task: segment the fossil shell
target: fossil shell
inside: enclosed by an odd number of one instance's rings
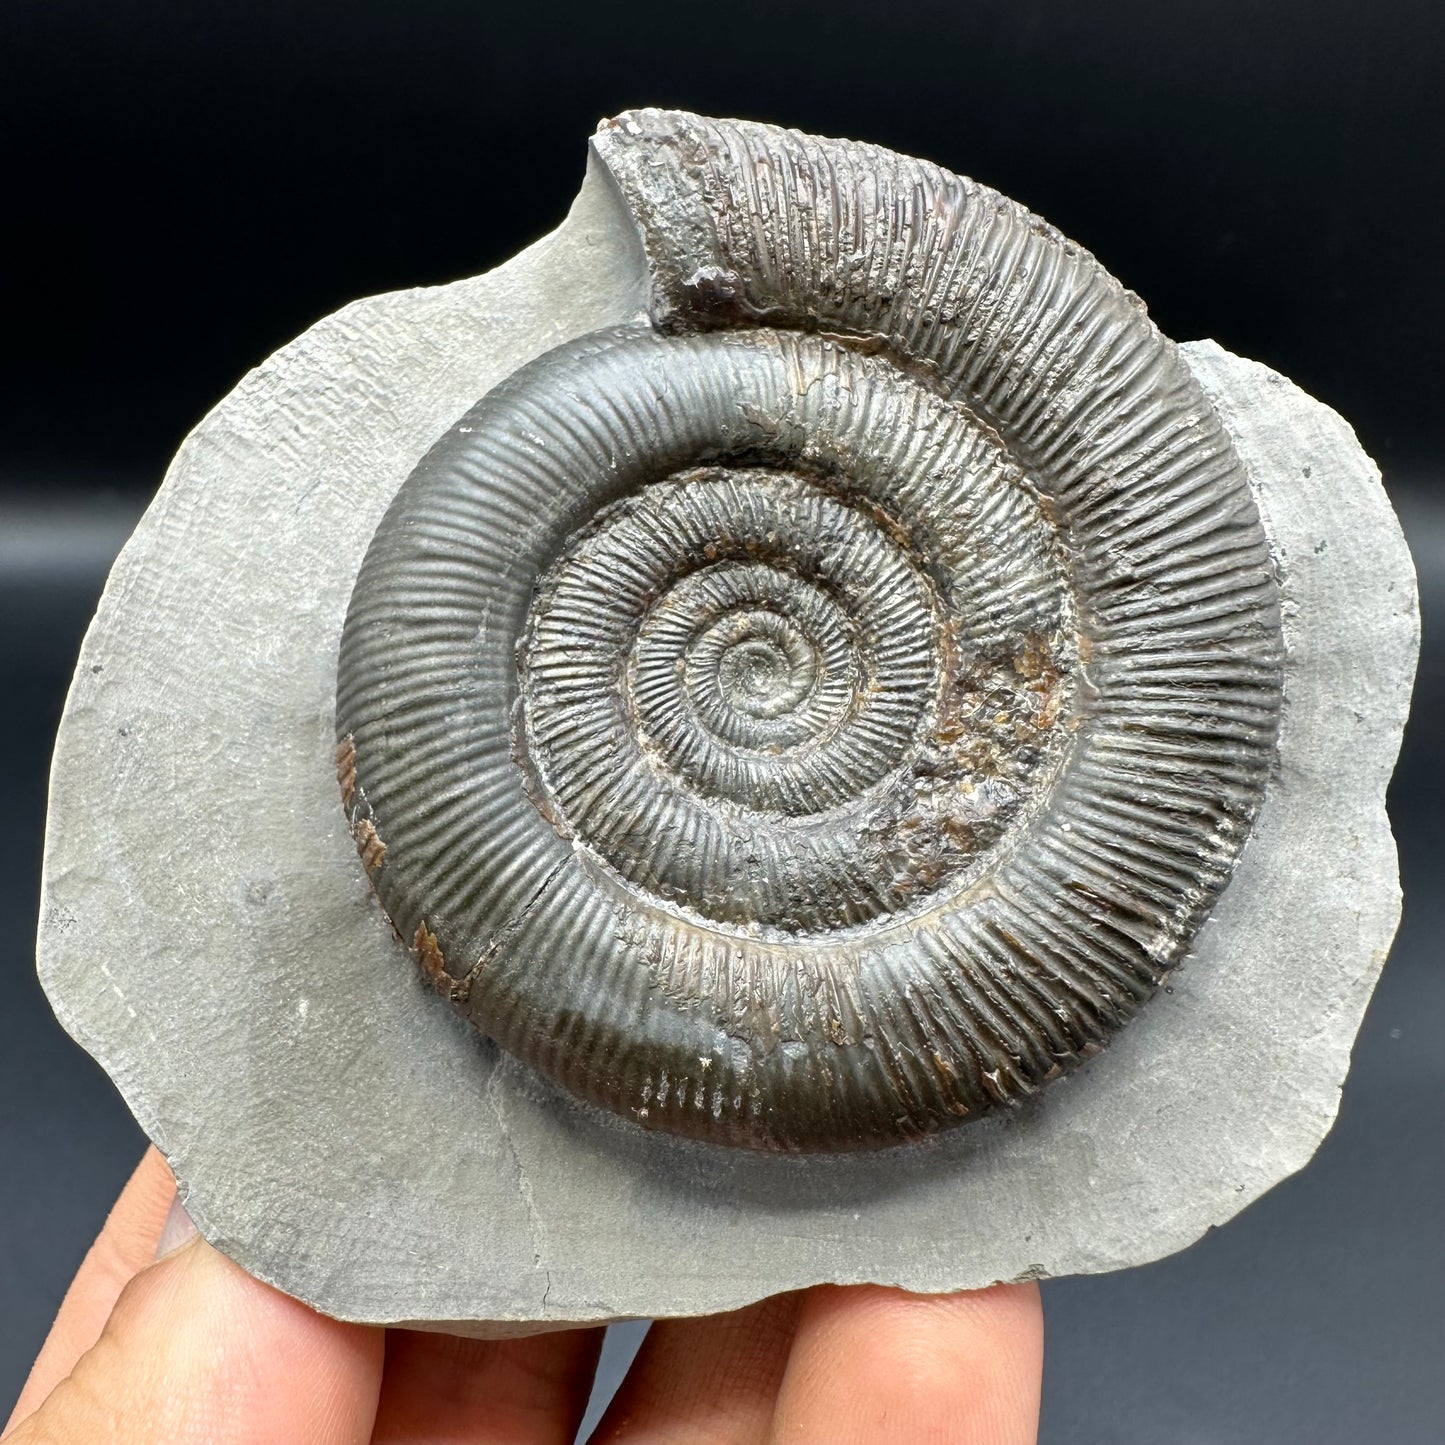
[[[437,442],[394,498],[355,581],[338,670],[338,760],[344,803],[376,895],[430,977],[480,1029],[579,1096],[656,1127],[730,1144],[809,1151],[874,1146],[923,1135],[1027,1095],[1109,1041],[1187,950],[1247,839],[1273,762],[1283,680],[1279,603],[1260,517],[1226,432],[1172,345],[1094,259],[1006,197],[936,167],[873,147],[651,110],[604,125],[593,145],[637,224],[653,275],[650,317],[565,344],[511,375]]]

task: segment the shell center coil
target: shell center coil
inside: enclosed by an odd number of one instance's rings
[[[704,670],[716,711],[740,715],[752,724],[790,714],[815,688],[818,676],[818,656],[813,646],[790,625],[770,612],[736,614],[723,620],[704,641],[711,645],[701,649],[705,662],[693,661],[698,670]]]
[[[976,621],[918,545],[897,505],[900,477],[890,477],[867,506],[856,477],[815,475],[779,467],[709,465],[685,470],[611,504],[570,539],[541,582],[519,655],[523,740],[544,814],[644,897],[732,929],[811,934],[887,917],[956,880],[1002,831],[1029,794],[1020,777],[1000,788],[997,769],[939,749],[941,719],[958,727],[957,677],[942,665],[950,636]],[[998,688],[991,719],[1012,711],[1007,692],[1028,697],[1027,680],[1014,668],[1015,686]],[[1010,739],[1015,756],[1031,735]]]

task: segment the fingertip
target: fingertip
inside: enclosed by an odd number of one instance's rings
[[[124,1286],[154,1258],[157,1239],[176,1191],[174,1181],[165,1159],[153,1145],[148,1147],[124,1188],[76,1273],[12,1412],[6,1431],[33,1413],[58,1384],[70,1374],[79,1358],[95,1344]]]
[[[778,1390],[786,1368],[802,1296],[791,1292],[722,1315],[656,1321],[650,1328],[641,1349],[594,1435],[593,1441],[693,1445],[719,1441],[759,1441],[768,1437]]]
[[[527,1441],[531,1445],[570,1445],[586,1409],[602,1339],[602,1328],[578,1328],[504,1340],[467,1339],[434,1332],[394,1329],[388,1332],[384,1380],[371,1445],[411,1445],[415,1442],[473,1442],[477,1445],[499,1445],[503,1441]]]
[[[1037,1286],[1030,1282],[946,1295],[921,1295],[880,1286],[828,1287],[810,1291],[799,1322],[796,1344],[778,1402],[778,1439],[886,1442],[1023,1445],[1036,1439],[1042,1362],[1042,1314]]]
[[[195,1235],[135,1276],[124,1289],[100,1338],[28,1422],[44,1438],[65,1441],[110,1438],[132,1427],[139,1437],[222,1445],[356,1445],[369,1438],[380,1384],[384,1332],[331,1320],[251,1277]]]

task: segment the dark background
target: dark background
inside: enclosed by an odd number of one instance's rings
[[[1407,897],[1405,924],[1362,1031],[1337,1126],[1310,1167],[1188,1252],[1144,1270],[1045,1285],[1049,1332],[1043,1435],[1047,1442],[1269,1442],[1273,1445],[1420,1445],[1445,1439],[1442,984],[1445,657],[1431,627],[1445,616],[1445,489],[1442,484],[1445,6],[1406,0],[1117,0],[1099,3],[716,0],[711,4],[270,3],[6,0],[0,8],[0,315],[0,1219],[0,1416],[11,1402],[73,1270],[144,1142],[108,1082],[56,1026],[32,976],[47,759],[73,657],[109,563],[187,430],[244,372],[324,313],[360,294],[450,280],[489,268],[560,221],[581,180],[585,140],[599,117],[636,104],[674,105],[872,140],[979,178],[1040,211],[1146,298],[1161,329],[1181,340],[1205,335],[1278,368],[1347,416],[1383,469],[1421,570],[1427,640],[1413,723],[1392,795]]]

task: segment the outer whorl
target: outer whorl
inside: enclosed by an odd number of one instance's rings
[[[1278,599],[1260,518],[1225,431],[1169,342],[1092,258],[1014,203],[968,180],[876,148],[680,114],[641,112],[604,126],[594,144],[636,221],[653,273],[652,321],[583,337],[522,368],[478,403],[417,465],[380,525],[355,585],[338,667],[338,753],[345,804],[377,896],[430,975],[479,1028],[578,1095],[656,1127],[748,1147],[818,1150],[873,1146],[925,1134],[1026,1095],[1108,1041],[1186,951],[1248,837],[1273,760],[1283,672]]]

